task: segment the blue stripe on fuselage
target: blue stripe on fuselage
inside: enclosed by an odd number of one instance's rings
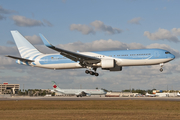
[[[108,51],[98,51],[93,53],[101,54],[102,55],[111,57],[121,59],[132,59],[136,60],[143,59],[162,59],[167,58],[167,55],[165,55],[166,50],[158,49],[139,49],[135,50],[124,50]],[[103,56],[99,57],[102,58],[103,58]]]
[[[169,54],[169,57],[166,53],[165,55],[166,50],[158,49],[139,49],[135,50],[123,50],[107,51],[97,51],[92,53],[101,54],[98,56],[94,56],[92,57],[104,58],[102,57],[107,56],[119,59],[127,59],[134,60],[151,59],[162,59],[169,58],[170,55],[173,55],[171,54]],[[52,64],[69,63],[74,63],[74,61],[73,61],[58,54],[59,55],[48,55],[44,57],[42,57],[39,61],[39,63],[43,65],[46,64]]]

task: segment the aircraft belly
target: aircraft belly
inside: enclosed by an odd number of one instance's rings
[[[131,66],[146,65],[156,65],[154,64],[164,63],[171,60],[172,59],[146,59],[138,60],[126,59],[122,59],[121,66]]]
[[[40,65],[40,64],[36,66],[39,67],[40,67],[52,69],[70,69],[81,68],[83,67],[78,64],[80,63],[65,63],[61,64],[50,64]]]

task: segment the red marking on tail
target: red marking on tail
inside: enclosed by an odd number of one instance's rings
[[[58,86],[54,85],[53,88],[56,88]]]

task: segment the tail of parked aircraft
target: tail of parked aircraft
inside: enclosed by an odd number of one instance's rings
[[[16,31],[11,31],[11,33],[17,46],[17,47],[22,58],[28,58],[34,56],[36,56],[41,54],[43,53],[41,53],[27,40],[17,31],[15,30]]]
[[[56,82],[52,81],[52,86],[54,90],[59,89],[61,89],[57,86]]]

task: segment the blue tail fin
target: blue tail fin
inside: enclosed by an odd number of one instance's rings
[[[27,40],[17,31],[15,30],[16,31],[11,31],[11,33],[17,46],[17,47],[22,58],[27,58],[35,56],[42,54],[43,53],[41,53]]]

